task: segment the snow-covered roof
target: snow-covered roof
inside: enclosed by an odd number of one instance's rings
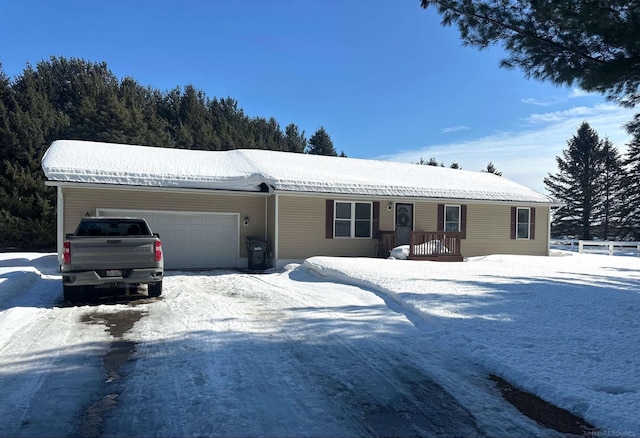
[[[490,173],[386,161],[325,156],[250,149],[223,151],[202,151],[69,140],[57,140],[52,143],[42,159],[42,168],[49,181],[124,185],[247,191],[259,191],[262,183],[276,191],[396,197],[483,200],[554,204],[554,200],[529,188]]]

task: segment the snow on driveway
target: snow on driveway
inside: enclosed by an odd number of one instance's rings
[[[637,341],[640,330],[640,264],[637,258],[558,253],[565,257],[488,256],[451,264],[389,260],[315,257],[281,271],[258,275],[219,271],[193,273],[173,272],[166,277],[163,296],[158,300],[136,298],[108,304],[64,307],[55,255],[29,254],[0,254],[0,432],[0,436],[204,436],[330,436],[419,435],[554,436],[505,402],[488,375],[495,374],[594,423],[605,436],[640,436],[640,349]]]
[[[234,273],[172,275],[167,282],[169,295],[161,302],[147,305],[149,313],[130,333],[139,343],[136,366],[129,378],[126,394],[104,426],[115,435],[128,435],[132,430],[150,430],[161,436],[208,434],[223,436],[308,436],[431,435],[444,432],[465,435],[475,434],[476,426],[472,417],[428,377],[411,359],[409,350],[394,345],[405,332],[414,330],[401,316],[388,311],[380,299],[355,287],[321,283],[308,276],[302,282],[279,281],[278,275],[246,275]]]
[[[82,434],[86,436],[340,436],[403,435],[422,436],[445,435],[552,435],[505,403],[482,370],[433,348],[421,330],[374,293],[358,287],[329,282],[303,268],[264,275],[247,275],[234,272],[172,273],[165,279],[165,290],[160,300],[137,300],[122,304],[64,307],[53,255],[33,260],[15,258],[0,262],[0,387],[4,388],[0,406],[0,436],[54,436]],[[124,342],[135,351],[120,363],[116,373],[108,372],[106,362],[115,344]],[[135,315],[135,324],[122,328],[115,340],[116,324],[100,324],[116,315]],[[443,390],[454,382],[456,391]]]

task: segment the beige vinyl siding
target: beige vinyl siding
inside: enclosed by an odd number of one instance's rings
[[[414,231],[437,231],[438,229],[437,223],[438,203],[428,202],[416,202],[414,205]]]
[[[437,209],[439,204],[452,205],[467,205],[466,230],[466,239],[461,240],[461,253],[466,257],[494,254],[547,255],[548,241],[549,207],[525,205],[465,203],[444,200],[437,202],[415,202],[415,220],[414,231],[437,231],[438,227]],[[512,206],[529,207],[536,207],[535,230],[535,240],[516,240],[510,238],[511,222],[511,210]]]
[[[238,213],[240,218],[240,257],[248,257],[245,242],[246,236],[265,237],[266,205],[264,195],[250,195],[222,194],[210,192],[155,190],[116,189],[112,188],[63,187],[64,205],[64,234],[74,232],[78,222],[87,212],[91,215],[95,215],[98,208],[145,210],[164,212],[174,211],[197,212]],[[248,215],[250,224],[245,227],[242,223]]]
[[[375,256],[379,239],[363,238],[365,239],[343,238],[326,239],[325,234],[326,200],[332,198],[279,195],[278,229],[279,235],[279,259],[302,259],[314,256]],[[386,204],[381,202],[380,215],[386,214]],[[351,200],[346,198],[339,198],[345,201]],[[366,202],[361,199],[356,200]]]
[[[394,231],[395,213],[395,203],[387,200],[380,200],[380,208],[379,227],[380,231]],[[388,208],[391,203],[391,209]]]
[[[547,255],[548,247],[549,207],[543,206],[523,205],[467,204],[467,239],[462,240],[461,247],[462,252],[465,257],[493,254],[540,255]],[[510,239],[511,221],[511,210],[513,206],[522,207],[532,207],[536,209],[535,220],[535,239]]]
[[[414,231],[438,231],[438,204],[455,205],[467,205],[467,238],[461,241],[461,250],[464,257],[493,254],[513,254],[546,255],[548,246],[549,206],[527,206],[536,208],[535,229],[535,240],[516,240],[510,238],[510,217],[511,207],[527,205],[465,203],[444,200],[438,201],[396,201],[414,204]],[[330,198],[279,195],[279,259],[301,259],[316,255],[339,256],[374,256],[377,249],[377,239],[325,239],[325,200]],[[373,199],[370,201],[380,201],[380,231],[394,231],[395,202],[388,210],[389,200]],[[350,200],[345,197],[338,200]]]

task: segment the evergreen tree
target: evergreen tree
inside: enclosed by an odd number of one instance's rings
[[[324,127],[320,127],[313,135],[309,140],[309,144],[308,148],[307,153],[316,155],[320,155],[337,156],[337,153],[329,136]]]
[[[623,199],[622,193],[623,189],[624,170],[619,152],[608,139],[602,140],[602,170],[599,183],[601,191],[601,201],[599,210],[595,212],[595,216],[596,220],[599,224],[597,236],[604,240],[614,240],[619,238],[621,234]]]
[[[565,204],[554,213],[552,228],[553,235],[559,237],[569,237],[589,240],[593,238],[595,213],[599,210],[601,201],[601,178],[603,166],[603,147],[596,131],[591,128],[588,123],[583,122],[576,133],[568,142],[568,148],[564,150],[561,157],[556,157],[559,173],[554,175],[550,174],[544,180],[544,184],[553,196]]]
[[[508,68],[520,67],[527,76],[561,85],[578,85],[581,89],[606,94],[609,98],[626,105],[633,106],[640,101],[640,80],[638,35],[640,35],[640,2],[625,0],[579,0],[573,1],[535,0],[421,0],[422,8],[434,6],[442,16],[442,24],[446,26],[457,25],[463,44],[484,48],[500,42],[508,54],[501,62],[501,66]],[[637,123],[627,129],[639,129]]]
[[[168,125],[166,121],[159,116],[158,111],[159,104],[162,100],[162,96],[160,92],[149,87],[144,87],[137,83],[135,79],[127,77],[121,81],[119,92],[119,97],[127,111],[128,115],[126,121],[125,131],[129,133],[129,142],[133,144],[149,145],[169,147],[174,146],[168,130]]]
[[[419,162],[415,163],[421,165],[426,165],[438,167],[444,167],[444,165],[443,163],[439,163],[435,158],[436,157],[429,157],[431,158],[427,161],[426,161],[421,157]]]
[[[450,166],[451,169],[461,169],[460,164],[456,162],[452,162]]]
[[[303,153],[307,145],[307,141],[304,130],[301,132],[296,124],[291,123],[285,128],[284,147],[284,151],[290,152]]]
[[[201,91],[190,85],[163,93],[156,89],[141,86],[132,78],[126,77],[120,82],[104,63],[93,63],[73,58],[53,57],[37,64],[35,69],[29,65],[11,82],[0,66],[0,248],[17,247],[24,249],[54,248],[55,243],[56,193],[54,188],[45,186],[40,162],[43,154],[52,141],[62,138],[210,150],[226,150],[240,148],[255,148],[303,152],[307,144],[304,133],[291,123],[284,134],[275,118],[248,117],[233,98],[210,99]],[[314,142],[323,153],[336,154],[328,134],[322,127],[316,134]]]
[[[636,134],[628,146],[628,150],[623,163],[626,170],[623,181],[624,193],[623,197],[624,201],[623,209],[623,220],[621,234],[623,238],[635,241],[640,241],[640,134]]]
[[[284,138],[278,122],[272,117],[268,120],[261,117],[257,117],[252,120],[253,134],[250,140],[250,144],[242,147],[247,147],[259,149],[277,150],[281,150],[284,143]]]
[[[482,170],[482,172],[490,173],[494,174],[498,176],[502,176],[502,172],[497,171],[496,167],[495,166],[492,162],[489,162],[487,165],[486,169]]]
[[[208,115],[207,111],[208,101],[203,92],[195,89],[192,85],[187,85],[182,93],[178,96],[177,107],[178,111],[176,132],[177,136],[176,143],[177,147],[191,149],[209,149],[214,143],[214,135],[212,127],[208,119]]]

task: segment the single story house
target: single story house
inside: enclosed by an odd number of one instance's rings
[[[73,232],[80,218],[87,215],[145,216],[153,231],[160,233],[167,269],[201,269],[247,267],[249,253],[245,239],[250,236],[269,242],[265,258],[270,266],[279,268],[312,256],[384,256],[391,245],[411,244],[413,257],[420,258],[419,243],[442,242],[446,253],[464,257],[501,253],[545,256],[549,252],[550,209],[557,204],[553,199],[507,179],[490,173],[404,163],[258,150],[202,151],[58,139],[51,144],[41,161],[47,184],[57,188],[57,242],[60,256],[65,234]]]

